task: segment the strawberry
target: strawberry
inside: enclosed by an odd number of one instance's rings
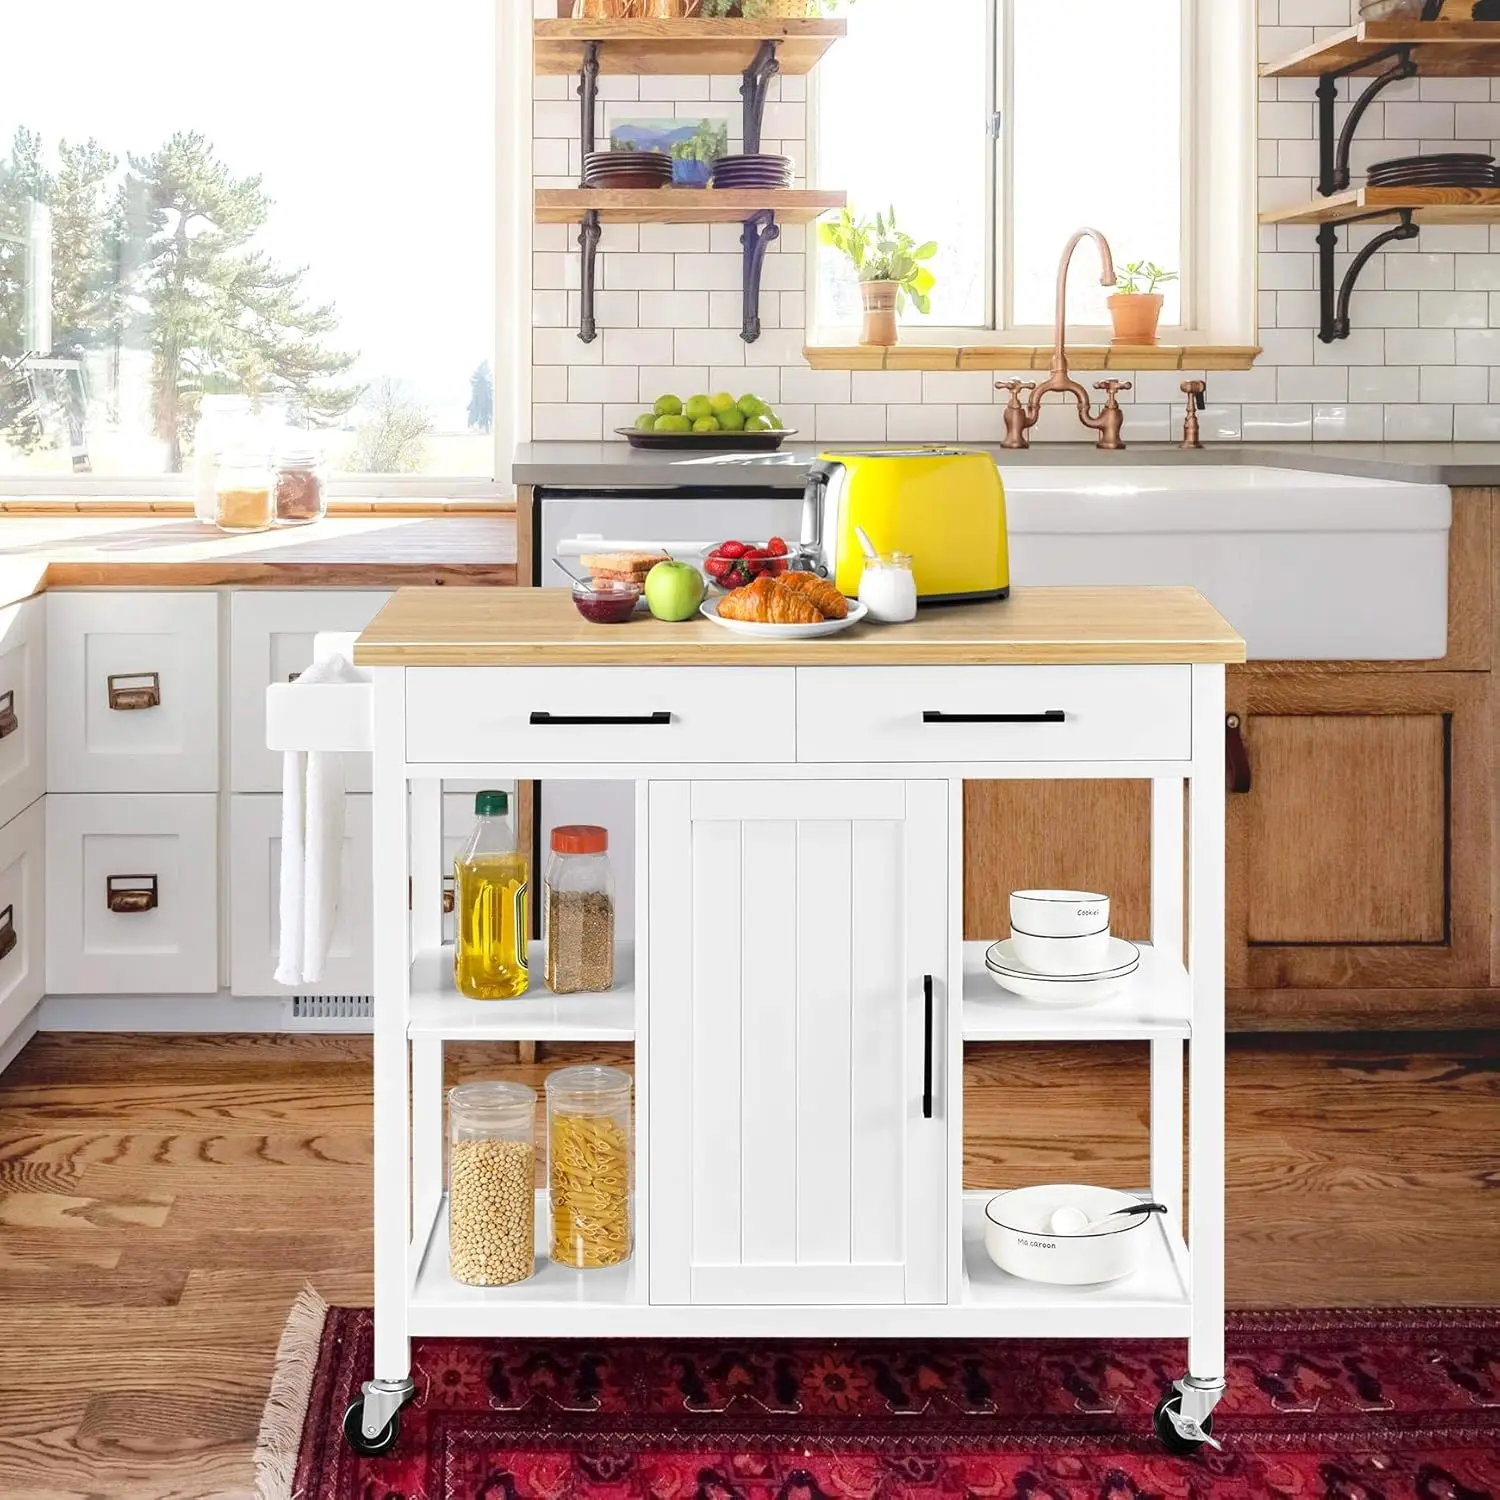
[[[785,557],[790,550],[785,540],[778,536],[774,536],[769,539],[765,549],[772,557]]]
[[[711,555],[706,559],[705,566],[709,576],[717,580],[724,580],[733,568],[733,560],[717,555]]]
[[[717,554],[722,557],[732,559],[739,559],[745,556],[747,549],[744,543],[735,540],[727,540],[716,549]]]

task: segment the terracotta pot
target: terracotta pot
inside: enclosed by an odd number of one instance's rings
[[[1157,330],[1164,299],[1161,294],[1137,294],[1115,293],[1107,299],[1114,330],[1112,344],[1126,346],[1155,345],[1157,341]]]
[[[898,341],[896,306],[899,283],[892,281],[870,281],[860,283],[863,306],[863,320],[860,341],[863,345],[894,346]]]

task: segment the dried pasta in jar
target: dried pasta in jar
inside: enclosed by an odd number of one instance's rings
[[[630,1120],[631,1079],[619,1069],[589,1066],[561,1070],[548,1078],[546,1088],[548,1107],[548,1167],[551,1222],[551,1258],[558,1263],[581,1270],[618,1265],[629,1257],[632,1248]]]

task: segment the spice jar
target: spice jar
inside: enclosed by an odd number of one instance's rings
[[[247,532],[267,529],[273,524],[274,510],[275,475],[267,453],[246,449],[235,449],[223,453],[217,460],[215,474],[215,521],[220,529],[231,532]]]
[[[606,828],[590,825],[568,825],[554,829],[551,838],[552,855],[546,875],[546,954],[545,977],[548,988],[555,994],[608,991],[613,985],[614,937],[613,883],[608,855],[608,834]]]
[[[326,481],[322,458],[317,450],[309,446],[287,446],[278,455],[276,478],[275,512],[277,524],[305,524],[322,519],[327,511]]]
[[[566,1068],[547,1077],[549,1190],[551,1217],[551,1259],[578,1270],[617,1265],[630,1257],[632,1240],[630,1193],[631,1076],[619,1069],[592,1065]]]
[[[534,1123],[536,1093],[527,1086],[505,1082],[483,1082],[457,1086],[449,1092],[450,1157],[448,1163],[450,1271],[455,1280],[473,1286],[505,1285],[528,1279],[535,1270]]]

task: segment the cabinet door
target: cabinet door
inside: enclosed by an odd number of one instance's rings
[[[1342,991],[1329,1000],[1366,1011],[1365,1024],[1379,1025],[1380,991],[1399,1004],[1401,990],[1478,987],[1489,983],[1490,778],[1488,768],[1487,677],[1471,673],[1291,673],[1240,677],[1230,707],[1240,709],[1251,774],[1250,791],[1228,797],[1229,896],[1227,961],[1231,988],[1251,991],[1236,1002],[1254,1011],[1257,1024],[1309,1025],[1318,1020],[1318,990]]]
[[[651,1299],[658,1303],[757,1304],[942,1302],[946,1296],[944,1017],[947,1006],[947,784],[939,782],[653,783],[649,813]],[[930,1099],[924,1106],[924,1064],[932,1069]]]
[[[45,803],[39,798],[26,810],[0,828],[0,1046],[43,995]]]
[[[46,695],[45,597],[37,597],[0,610],[0,826],[7,822],[46,791]]]

